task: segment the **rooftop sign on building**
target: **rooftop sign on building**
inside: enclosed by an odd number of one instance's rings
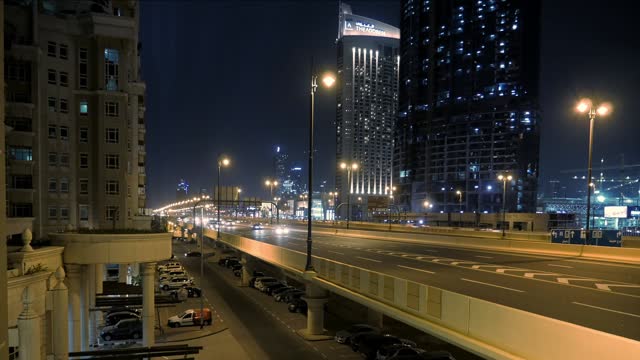
[[[384,37],[398,39],[400,38],[400,32],[398,28],[392,26],[382,22],[362,16],[352,14],[351,8],[348,4],[340,3],[339,30],[338,38],[345,36],[367,36]]]

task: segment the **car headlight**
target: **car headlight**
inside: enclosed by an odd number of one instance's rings
[[[280,228],[276,229],[276,233],[278,234],[282,234],[283,230],[282,232],[282,229],[278,229]]]

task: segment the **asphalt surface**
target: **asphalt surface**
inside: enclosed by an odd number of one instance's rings
[[[633,339],[640,340],[640,265],[613,263],[555,256],[517,254],[497,251],[454,248],[436,245],[408,243],[342,236],[313,234],[313,255],[345,263],[500,304]],[[301,228],[293,227],[288,235],[276,235],[273,229],[253,230],[248,226],[239,226],[225,231],[302,252],[306,252],[306,231]]]
[[[200,270],[200,257],[187,258],[178,257],[182,264],[195,279],[197,286],[201,286],[212,308],[220,313],[233,337],[240,344],[250,359],[269,359],[296,360],[300,359],[319,360],[324,358],[300,337],[285,326],[274,321],[272,317],[243,293],[241,289],[225,280],[224,274],[220,273],[221,268],[216,264],[205,262],[204,273],[206,281],[202,282],[199,278]],[[182,245],[175,245],[178,254],[184,253],[187,247]]]

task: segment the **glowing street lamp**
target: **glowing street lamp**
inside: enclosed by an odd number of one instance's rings
[[[502,224],[502,237],[505,237],[505,233],[506,211],[506,185],[507,181],[512,181],[513,179],[512,175],[503,176],[502,174],[498,176],[498,180],[503,182],[503,202],[502,211],[503,215]]]
[[[221,185],[220,182],[221,168],[226,167],[230,165],[230,160],[225,156],[219,156],[218,161],[217,185],[217,226],[218,224],[217,231],[217,240],[221,239],[220,238],[220,228],[221,230],[220,221],[220,189]]]
[[[586,235],[585,244],[590,244],[590,213],[591,209],[592,173],[592,153],[594,133],[594,128],[595,120],[597,116],[603,117],[609,115],[612,110],[612,107],[610,103],[602,103],[598,105],[594,105],[590,99],[586,98],[580,100],[576,107],[576,111],[583,114],[588,114],[589,120],[589,135],[588,158],[587,190],[586,225]]]
[[[347,229],[349,229],[351,210],[350,203],[352,191],[351,190],[352,175],[352,171],[356,171],[358,168],[358,164],[354,162],[349,164],[343,162],[340,164],[340,168],[347,171],[347,192],[348,190],[347,199]]]

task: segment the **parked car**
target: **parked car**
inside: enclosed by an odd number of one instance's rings
[[[182,276],[184,277],[176,277],[168,279],[164,281],[160,282],[159,287],[161,289],[167,291],[171,289],[177,289],[179,288],[188,286],[193,284],[193,283],[192,279]]]
[[[108,310],[104,311],[106,312],[105,317],[111,314],[118,312],[130,312],[136,314],[140,316],[142,312],[138,309],[130,308],[122,306],[115,306],[117,307],[112,307]]]
[[[169,293],[174,299],[182,301],[186,300],[186,298],[200,297],[201,295],[202,290],[200,288],[193,286],[186,286],[179,289],[173,290]],[[183,295],[180,294],[181,290],[187,292]]]
[[[101,332],[100,336],[104,341],[108,341],[120,339],[140,339],[142,334],[142,321],[139,319],[125,319],[120,321],[114,325],[104,327]]]
[[[257,288],[258,290],[260,285],[263,280],[278,280],[272,277],[267,276],[263,276],[261,277],[257,277],[254,281],[253,287]]]
[[[394,345],[382,347],[378,350],[376,356],[376,360],[385,360],[394,359],[398,360],[415,359],[421,359],[427,352],[423,349],[407,346],[403,344],[394,344]]]
[[[254,271],[253,277],[250,278],[249,283],[249,287],[255,288],[255,282],[258,278],[266,276],[265,275],[265,274],[261,272]]]
[[[242,268],[243,268],[242,264],[236,264],[231,267],[231,268],[233,272],[234,276],[239,277],[242,275]]]
[[[158,278],[160,282],[165,281],[172,278],[177,277],[186,277],[188,276],[186,272],[181,270],[182,271],[173,271],[168,273],[160,274]]]
[[[352,350],[360,353],[367,359],[371,360],[375,359],[378,350],[383,347],[399,344],[408,346],[415,347],[415,343],[409,340],[403,339],[387,334],[384,335],[371,333],[364,333],[353,337],[351,341],[351,346]]]
[[[337,332],[334,338],[338,343],[345,344],[349,344],[352,337],[359,334],[366,333],[374,333],[378,334],[382,331],[380,329],[370,325],[366,324],[354,324],[348,328],[341,330]]]
[[[218,264],[218,265],[222,266],[226,266],[226,265],[229,260],[240,260],[235,256],[229,256],[219,259]]]
[[[264,279],[256,281],[256,288],[262,292],[264,292],[266,291],[266,287],[280,282],[279,280],[271,278],[272,279]]]
[[[289,312],[293,312],[293,313],[297,312],[301,313],[306,314],[308,308],[307,303],[305,300],[298,298],[299,299],[295,299],[290,302],[289,301],[288,308]]]
[[[200,257],[202,255],[201,252],[197,251],[190,251],[186,253],[185,252],[185,257]]]
[[[272,295],[273,291],[284,287],[287,287],[287,285],[282,283],[275,283],[273,284],[267,285],[264,290],[264,292],[268,295]]]
[[[236,265],[241,264],[239,259],[229,259],[225,264],[225,265],[227,268],[231,268]]]
[[[282,287],[274,290],[273,289],[270,295],[274,297],[286,291],[295,289],[294,287],[288,286],[284,286],[286,287]]]
[[[291,292],[284,294],[286,295],[280,296],[282,297],[282,301],[286,303],[290,303],[292,301],[296,299],[298,299],[305,295],[305,292],[300,290],[300,291]]]
[[[184,326],[199,325],[204,320],[204,324],[211,325],[212,323],[212,317],[211,310],[205,307],[203,312],[204,316],[201,320],[201,313],[199,309],[189,309],[185,311],[181,314],[173,316],[168,319],[168,327],[179,327]]]
[[[158,271],[160,275],[175,271],[185,271],[183,267],[181,266],[174,266],[170,267],[166,267]]]
[[[293,289],[288,290],[278,294],[274,296],[274,300],[277,302],[281,302],[285,301],[285,297],[286,297],[290,294],[294,294],[299,293],[304,294],[304,291],[297,289],[293,288]]]
[[[126,310],[118,311],[112,312],[106,315],[104,319],[105,325],[110,326],[117,324],[119,321],[127,319],[140,319],[140,314],[132,311]]]
[[[181,264],[178,262],[172,261],[174,262],[168,262],[157,266],[157,270],[160,271],[170,268],[182,268]]]
[[[262,224],[260,223],[255,223],[252,225],[252,229],[255,230],[262,230],[264,228]]]

